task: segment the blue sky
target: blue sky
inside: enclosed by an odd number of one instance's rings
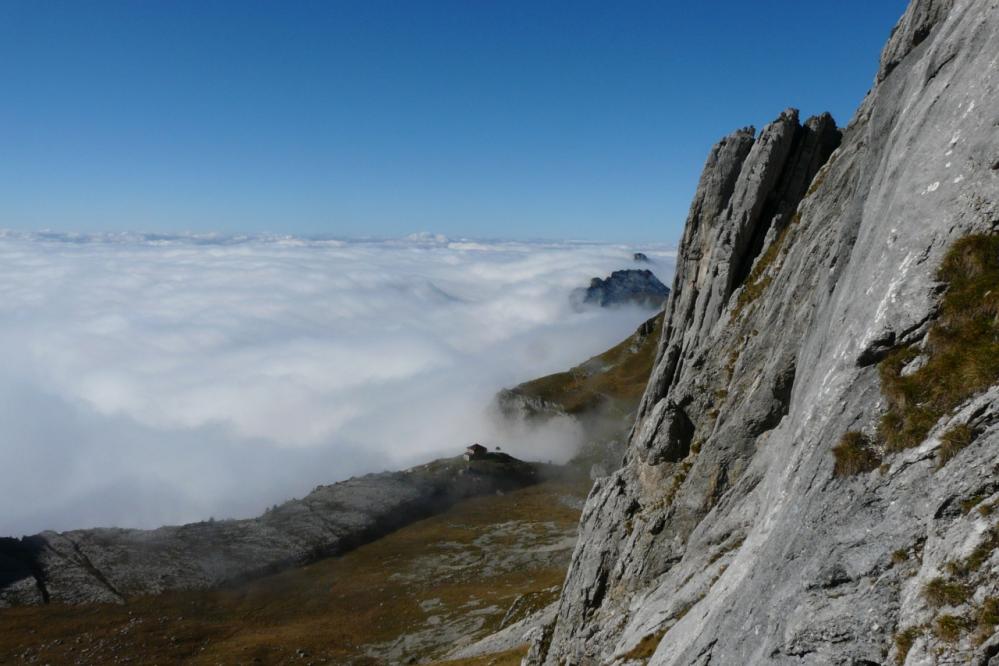
[[[675,242],[707,150],[721,136],[747,123],[760,127],[790,105],[807,115],[828,109],[844,125],[871,84],[881,46],[906,5],[900,0],[663,2],[431,1],[281,2],[0,2],[0,227],[20,229],[260,232],[344,236],[396,236],[424,230],[456,236]]]

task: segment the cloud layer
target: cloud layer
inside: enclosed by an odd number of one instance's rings
[[[624,338],[649,313],[637,309],[572,311],[567,294],[591,278],[629,265],[633,248],[608,244],[456,241],[423,233],[403,240],[349,241],[269,237],[26,234],[0,231],[0,452],[10,473],[0,492],[0,535],[99,525],[144,526],[214,517],[253,515],[269,505],[353,474],[402,467],[439,455],[454,455],[470,439],[498,443],[516,455],[563,460],[583,435],[570,421],[540,431],[502,430],[488,415],[491,398],[497,389],[572,365]],[[672,276],[672,252],[643,246],[664,282]]]

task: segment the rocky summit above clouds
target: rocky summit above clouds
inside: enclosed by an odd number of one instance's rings
[[[710,152],[687,220],[657,359],[632,431],[623,469],[597,482],[584,509],[579,539],[554,620],[535,635],[528,664],[853,664],[998,664],[999,660],[999,385],[999,334],[995,315],[999,305],[999,4],[992,0],[914,0],[887,42],[875,85],[841,135],[827,114],[799,124],[796,111],[788,110],[757,134],[750,127],[723,138]]]
[[[576,306],[593,305],[608,307],[635,304],[652,309],[660,309],[669,293],[669,289],[649,269],[628,269],[614,271],[606,278],[593,278],[588,288],[575,290],[571,297]]]

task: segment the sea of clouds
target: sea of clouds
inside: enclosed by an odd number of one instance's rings
[[[0,231],[0,448],[5,472],[0,494],[0,536],[103,525],[145,527],[203,519],[253,516],[268,506],[354,474],[402,468],[442,455],[455,455],[473,440],[531,459],[564,461],[586,435],[569,419],[536,429],[495,419],[492,399],[497,389],[569,367],[625,338],[651,313],[637,308],[573,310],[569,292],[615,269],[634,267],[632,251],[646,251],[660,280],[670,283],[674,253],[665,248],[576,242],[455,241],[425,233],[398,240],[324,240],[269,236],[83,235]]]

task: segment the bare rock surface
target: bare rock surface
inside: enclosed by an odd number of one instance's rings
[[[317,488],[303,499],[289,501],[254,519],[211,521],[149,530],[105,528],[79,530],[61,533],[47,532],[18,539],[0,539],[0,606],[61,602],[65,603],[120,602],[133,596],[178,589],[204,589],[263,575],[350,550],[411,522],[440,511],[463,498],[518,488],[541,481],[548,467],[515,460],[466,462],[458,458],[441,460],[400,472],[372,474]]]
[[[657,360],[630,436],[624,468],[596,482],[583,512],[578,541],[554,619],[536,634],[527,664],[998,664],[999,640],[978,610],[999,592],[999,518],[990,508],[999,498],[999,387],[977,395],[940,419],[919,446],[885,456],[882,468],[850,476],[835,476],[832,449],[847,431],[873,432],[885,408],[877,364],[893,346],[921,342],[941,296],[936,270],[951,243],[969,234],[999,232],[999,72],[999,4],[993,0],[913,0],[884,50],[876,82],[842,135],[827,114],[799,124],[796,111],[787,110],[760,132],[745,128],[722,139],[709,153],[683,234]],[[927,584],[951,571],[955,563],[982,552],[982,576],[937,607],[926,594]],[[943,434],[959,424],[974,429],[976,438],[944,466],[938,456]],[[979,634],[963,629],[949,636],[940,620],[979,624]]]
[[[551,604],[544,608],[505,627],[496,632],[489,635],[474,643],[457,649],[446,656],[446,660],[470,659],[503,652],[514,649],[529,643],[533,636],[554,619],[557,605]]]

